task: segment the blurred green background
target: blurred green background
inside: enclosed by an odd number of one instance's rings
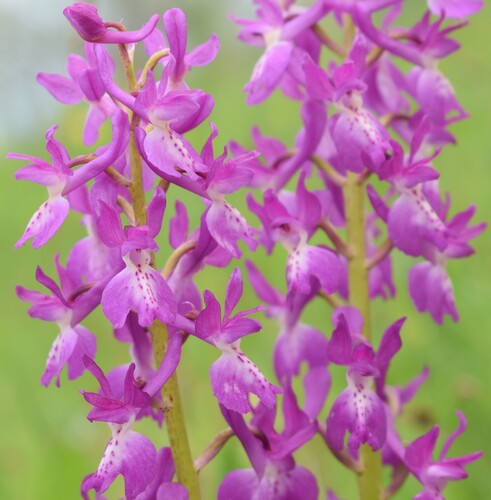
[[[61,388],[43,388],[38,382],[57,327],[30,319],[14,292],[16,283],[35,289],[34,270],[38,263],[49,273],[53,271],[53,254],[60,252],[63,263],[72,244],[85,235],[76,215],[72,216],[55,238],[38,252],[27,246],[15,252],[12,248],[35,209],[45,198],[45,190],[27,183],[17,184],[12,175],[21,163],[3,160],[0,175],[1,258],[0,413],[0,499],[77,499],[81,477],[96,469],[109,434],[105,424],[90,424],[85,418],[88,408],[78,389],[96,390],[95,381],[86,376],[69,383],[63,374]],[[469,429],[452,447],[453,456],[483,449],[483,459],[469,467],[469,480],[447,486],[447,499],[489,499],[489,474],[491,470],[491,399],[489,395],[491,364],[490,308],[491,240],[489,230],[475,242],[476,257],[449,264],[461,320],[456,325],[447,320],[441,328],[434,324],[429,316],[416,313],[406,293],[406,276],[412,260],[399,255],[395,259],[396,278],[399,294],[395,301],[374,303],[373,330],[378,333],[403,314],[410,318],[403,330],[404,347],[389,373],[389,383],[404,384],[427,364],[431,367],[431,376],[401,420],[401,435],[408,441],[427,431],[434,422],[439,422],[444,438],[458,425],[454,409],[461,409],[468,418]],[[11,151],[46,157],[43,132],[54,123],[60,124],[59,137],[73,156],[84,152],[79,136],[85,113],[83,107],[64,108],[34,82],[37,71],[63,72],[67,53],[81,51],[81,42],[72,34],[62,14],[65,1],[3,0],[0,6],[0,32],[2,111],[0,118],[0,157]],[[246,108],[242,89],[260,52],[235,41],[236,29],[225,14],[252,15],[250,2],[181,0],[178,4],[188,15],[190,48],[206,39],[212,31],[221,37],[222,49],[215,63],[206,68],[194,70],[190,77],[190,85],[202,87],[215,96],[216,106],[211,118],[220,130],[221,144],[233,138],[250,147],[249,128],[258,123],[264,133],[275,134],[290,145],[298,128],[297,104],[286,104],[278,94],[260,107]],[[491,114],[490,96],[491,62],[488,51],[491,15],[488,9],[471,19],[471,25],[457,35],[464,49],[441,65],[472,118],[453,127],[459,146],[447,148],[435,162],[442,172],[441,188],[452,193],[453,213],[475,203],[478,207],[476,221],[488,220],[491,209],[489,168],[491,156],[489,118]],[[190,340],[186,345],[179,374],[194,457],[198,455],[224,424],[215,404],[207,378],[207,368],[217,357],[217,350]],[[316,439],[295,456],[317,474],[322,492],[331,486],[344,499],[356,498],[355,478],[335,463]],[[105,19],[121,19],[132,27],[138,26],[152,14],[174,6],[168,1],[95,2]],[[233,440],[201,474],[204,499],[214,498],[221,478],[229,469],[249,466],[244,454]],[[98,361],[104,370],[128,360],[127,347],[116,343],[102,314],[98,311],[84,323],[98,336]],[[277,328],[267,321],[262,332],[243,341],[244,350],[273,381],[270,359]],[[255,259],[273,282],[284,288],[284,253],[278,249],[274,259],[266,262],[261,251]],[[212,289],[221,298],[230,270],[216,270],[198,275],[199,287]],[[306,321],[326,330],[330,330],[330,310],[321,302],[307,309]],[[155,429],[151,423],[141,423],[136,427],[151,436],[159,447],[166,444],[165,430]],[[411,478],[396,499],[410,498],[420,487]],[[342,370],[335,370],[333,395],[345,384]],[[193,138],[198,149],[208,132],[205,125]],[[120,477],[107,498],[121,496],[122,481]],[[245,307],[257,304],[252,294],[240,303]],[[410,1],[412,7],[421,7],[422,0]],[[197,221],[199,206],[194,209],[193,222]]]

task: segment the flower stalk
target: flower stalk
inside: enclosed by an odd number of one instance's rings
[[[365,217],[364,208],[364,186],[358,182],[358,175],[349,171],[345,188],[347,232],[347,243],[352,252],[348,262],[349,304],[358,308],[364,319],[364,337],[371,342],[370,315],[370,304],[368,282],[368,270],[366,264]],[[369,445],[365,444],[360,448],[360,458],[362,466],[357,478],[360,500],[380,500],[382,491],[382,470],[380,453],[372,451]]]
[[[174,373],[162,389],[162,395],[164,406],[169,408],[165,414],[165,418],[168,436],[176,471],[177,480],[187,488],[190,500],[200,500],[200,493],[198,476],[194,467],[186,428],[176,372]],[[138,151],[135,135],[135,129],[139,123],[139,119],[134,115],[131,119],[130,145],[129,143],[131,172],[132,178],[129,188],[136,221],[141,225],[145,225],[147,217],[143,184],[142,159]],[[166,353],[168,341],[168,330],[166,325],[156,319],[150,328],[152,343],[156,365],[160,366]],[[137,85],[133,67],[131,71],[125,66],[129,85],[131,90]]]

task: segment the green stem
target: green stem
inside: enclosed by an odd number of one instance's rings
[[[178,384],[177,374],[175,372],[165,385],[162,391],[164,405],[169,408],[165,415],[165,419],[168,435],[176,470],[177,480],[187,488],[190,500],[200,500],[200,495],[199,480],[197,472],[194,467],[186,429]],[[168,334],[166,325],[156,320],[150,328],[155,359],[158,365],[161,363],[167,348]]]
[[[350,172],[347,177],[345,188],[345,201],[347,224],[347,240],[352,253],[348,265],[349,299],[350,304],[358,308],[364,319],[364,335],[367,340],[371,341],[369,291],[368,284],[368,270],[366,266],[365,237],[364,192],[364,185],[360,183],[358,175]],[[373,452],[368,445],[363,445],[360,450],[360,456],[362,468],[358,476],[358,483],[359,495],[362,500],[380,500],[382,493],[382,471],[380,454]]]
[[[186,429],[176,373],[175,372],[165,385],[162,391],[163,402],[169,407],[165,418],[168,435],[176,470],[177,480],[187,488],[190,500],[200,500],[199,479],[192,458]],[[130,151],[131,173],[131,184],[129,188],[136,222],[143,226],[146,222],[147,217],[142,175],[142,160],[138,151],[134,132],[139,123],[139,118],[132,115],[131,120]],[[167,326],[156,319],[150,328],[155,359],[158,366],[162,362],[167,348],[168,336]],[[130,89],[133,90],[136,86],[136,80],[132,64],[125,47],[120,45],[120,51],[127,76]]]

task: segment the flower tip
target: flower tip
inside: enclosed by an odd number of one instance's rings
[[[72,5],[64,9],[63,13],[73,27],[81,37],[83,39],[89,42],[94,42],[103,37],[106,32],[106,28],[101,18],[98,14],[97,8],[94,6],[84,2],[77,2]]]

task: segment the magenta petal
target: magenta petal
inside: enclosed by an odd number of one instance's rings
[[[120,31],[107,29],[95,6],[89,4],[84,2],[76,2],[76,3],[64,9],[64,14],[72,26],[83,39],[89,42],[98,43],[112,43],[119,44],[139,42],[148,36],[154,29],[159,19],[159,15],[154,15],[143,28],[137,31]]]
[[[243,254],[237,244],[237,240],[243,240],[251,250],[255,250],[258,243],[253,236],[258,232],[251,227],[237,209],[225,201],[214,201],[208,211],[206,217],[206,222],[210,233],[217,243],[228,252],[232,256],[238,258]]]
[[[225,303],[224,318],[225,322],[231,315],[233,310],[238,303],[243,292],[243,286],[241,273],[240,268],[236,267],[233,271],[230,277],[229,281],[227,285]]]
[[[245,469],[241,470],[235,470],[227,474],[220,485],[217,495],[217,500],[249,500],[253,499],[259,486],[259,480],[256,473],[253,469]]]
[[[258,297],[264,302],[270,305],[277,306],[281,306],[283,303],[283,295],[270,285],[270,284],[253,263],[252,261],[246,260],[245,264],[248,274],[250,283]]]
[[[189,221],[187,213],[186,206],[180,201],[176,199],[175,206],[175,216],[170,219],[169,226],[169,242],[173,248],[177,248],[178,246],[186,241],[188,235],[189,225]]]
[[[177,7],[166,11],[163,16],[163,22],[171,53],[175,60],[176,64],[175,72],[177,81],[181,79],[185,72],[184,59],[186,52],[187,38],[186,17],[183,11]]]
[[[212,34],[208,41],[196,47],[190,52],[185,56],[185,61],[186,65],[193,66],[204,66],[209,64],[215,59],[218,52],[220,48],[220,41],[217,35]]]
[[[291,500],[295,499],[310,500],[317,500],[319,497],[319,491],[316,478],[309,470],[304,467],[294,465],[293,469],[283,471],[283,470],[278,471],[276,476],[270,477],[265,474],[262,479],[257,498],[272,500]]]
[[[133,500],[146,489],[156,473],[157,463],[157,453],[154,446],[150,440],[144,436],[130,430],[126,427],[119,425],[111,425],[113,434],[107,445],[97,471],[84,478],[81,488],[81,492],[84,498],[88,498],[88,491],[93,489],[99,494],[104,493],[119,474],[123,475],[125,482],[125,499]]]
[[[276,343],[274,353],[274,366],[276,374],[279,380],[300,374],[300,370],[302,362],[306,361],[310,367],[327,366],[327,340],[321,332],[307,325],[297,324],[292,328],[282,332]]]
[[[204,291],[205,308],[199,315],[196,321],[195,332],[198,337],[204,340],[210,338],[214,340],[219,336],[221,324],[221,308],[219,303],[215,297],[209,290]]]
[[[63,367],[67,364],[68,372],[68,378],[72,380],[77,378],[86,370],[82,360],[84,356],[94,357],[96,350],[96,340],[94,335],[82,326],[78,326],[74,328],[67,327],[61,330],[60,334],[56,338],[49,352],[46,364],[46,368],[41,380],[42,385],[48,386],[52,378],[56,376],[56,385],[60,386],[60,377]]]
[[[228,409],[241,413],[247,413],[252,410],[248,397],[249,392],[257,395],[266,407],[271,408],[275,403],[276,399],[275,394],[282,392],[278,388],[270,384],[254,363],[248,359],[241,350],[234,346],[219,346],[222,350],[222,356],[210,367],[210,376],[213,393],[220,403]]]
[[[429,262],[424,262],[414,265],[409,272],[409,293],[416,307],[419,312],[429,312],[437,323],[442,323],[444,314],[449,314],[454,321],[458,321],[458,313],[456,308],[452,283],[443,266],[433,264]]]
[[[407,254],[411,256],[417,256],[424,255],[424,251],[428,244],[433,244],[442,252],[447,245],[447,231],[444,224],[430,205],[424,195],[414,190],[409,194],[404,194],[397,199],[390,209],[388,220],[388,224],[389,236],[395,247]]]
[[[99,139],[99,129],[108,117],[111,115],[115,108],[111,101],[106,99],[106,95],[100,102],[91,104],[90,108],[87,115],[83,133],[83,141],[86,146],[91,146]]]
[[[45,73],[38,73],[35,80],[41,85],[48,90],[48,91],[55,99],[64,104],[70,105],[79,103],[83,99],[83,94],[78,84],[72,80],[62,75]]]
[[[149,162],[156,168],[169,176],[176,177],[180,176],[179,170],[186,172],[190,179],[197,179],[196,172],[205,171],[206,167],[201,162],[199,157],[190,144],[182,136],[166,127],[167,128],[154,127],[152,131],[146,136],[143,142],[144,149]]]
[[[126,239],[121,225],[121,220],[119,215],[116,210],[103,201],[99,201],[98,214],[96,221],[97,231],[100,236],[102,241],[106,246],[111,247],[118,248],[122,246]]]
[[[247,100],[247,104],[258,104],[267,98],[273,91],[281,79],[289,63],[293,47],[291,42],[281,41],[273,44],[269,47],[256,64],[249,82],[243,89],[249,93]]]
[[[66,218],[69,212],[69,202],[59,195],[50,198],[37,210],[30,220],[23,235],[15,244],[15,248],[22,246],[28,239],[33,238],[32,245],[35,249],[44,245],[58,230]]]
[[[159,488],[156,495],[156,500],[189,500],[189,495],[188,491],[185,486],[179,483],[165,482]]]
[[[330,362],[341,365],[348,365],[351,360],[353,343],[349,328],[345,317],[342,313],[337,319],[336,326],[328,345],[328,354]]]
[[[111,280],[104,290],[101,301],[102,309],[115,328],[121,328],[124,324],[130,310],[134,308],[138,315],[138,321],[141,326],[148,327],[157,318],[166,323],[172,322],[175,317],[177,307],[172,292],[163,277],[148,265],[140,268],[131,263]]]
[[[376,170],[387,158],[388,153],[391,151],[390,138],[387,132],[373,116],[369,112],[362,109],[358,109],[354,111],[349,110],[342,113],[338,116],[337,120],[333,122],[331,133],[337,149],[339,161],[345,169],[359,173],[366,167]]]
[[[313,282],[318,281],[322,289],[327,293],[332,293],[338,290],[341,273],[341,266],[338,258],[334,252],[325,248],[307,245],[303,246],[295,250],[289,255],[287,269],[287,279],[289,291],[297,289],[304,294],[308,294],[312,290]]]
[[[92,42],[96,41],[106,33],[106,28],[102,19],[98,14],[96,7],[84,2],[77,2],[63,11],[72,26],[79,34],[83,39]]]
[[[338,451],[344,449],[344,438],[346,433],[350,434],[348,441],[348,448],[353,456],[357,457],[357,451],[362,443],[368,443],[374,451],[380,449],[386,440],[386,416],[383,404],[376,394],[367,387],[357,387],[353,384],[342,392],[335,401],[328,416],[326,427],[326,436],[329,446]]]

